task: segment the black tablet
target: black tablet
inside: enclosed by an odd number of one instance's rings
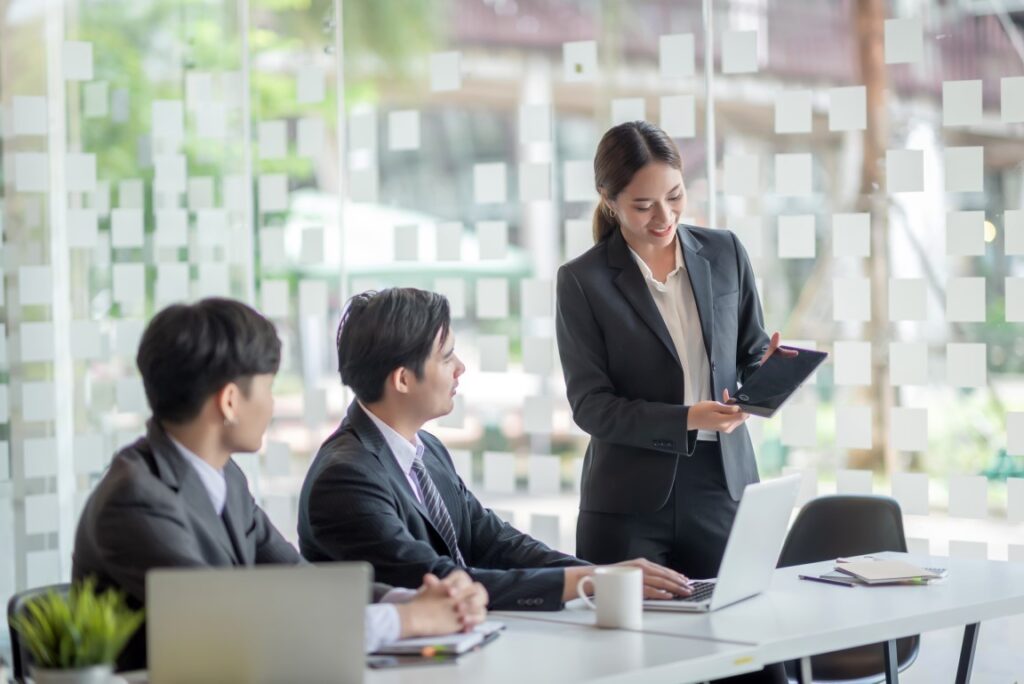
[[[826,352],[783,346],[779,349],[793,349],[799,353],[795,356],[785,356],[775,353],[756,371],[731,399],[730,403],[738,404],[745,412],[762,417],[771,417],[808,378],[828,356]]]

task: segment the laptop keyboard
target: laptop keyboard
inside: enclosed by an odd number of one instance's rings
[[[709,599],[714,591],[715,583],[706,581],[691,581],[692,595],[678,598],[679,601],[691,602],[702,602]]]

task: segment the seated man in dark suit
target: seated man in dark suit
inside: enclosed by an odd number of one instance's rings
[[[299,536],[301,553],[311,561],[364,560],[373,564],[378,578],[398,586],[414,586],[426,572],[442,577],[461,568],[487,588],[493,609],[556,610],[576,594],[577,582],[595,568],[572,556],[554,550],[511,527],[481,505],[457,475],[448,452],[437,438],[420,429],[425,422],[451,412],[458,379],[465,367],[455,354],[447,300],[440,295],[413,289],[392,289],[353,297],[339,327],[337,342],[340,377],[356,396],[338,430],[321,446],[302,487],[299,511]],[[643,568],[646,594],[653,598],[689,593],[687,578],[676,572],[641,559],[623,563]]]
[[[99,586],[123,589],[135,606],[145,605],[145,575],[149,569],[163,567],[246,566],[257,564],[295,564],[303,562],[296,550],[282,537],[250,494],[245,476],[231,457],[233,452],[258,452],[274,406],[270,388],[279,365],[281,345],[272,324],[245,304],[225,299],[207,299],[193,305],[173,305],[153,317],[142,338],[136,359],[153,414],[145,436],[119,452],[86,503],[78,525],[73,556],[73,579],[95,576]],[[418,593],[375,584],[373,598],[390,602],[369,606],[366,613],[367,650],[402,636],[445,634],[473,626],[484,618],[487,593],[464,574],[451,581],[428,577]],[[128,645],[118,664],[123,669],[145,668],[146,659],[144,626]]]

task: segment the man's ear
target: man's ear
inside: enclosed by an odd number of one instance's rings
[[[410,384],[411,374],[409,370],[404,367],[398,367],[389,376],[388,382],[395,391],[401,394],[407,394],[411,389]]]
[[[225,425],[233,425],[237,423],[237,409],[241,391],[237,384],[233,382],[229,382],[218,391],[214,398],[217,406],[223,418]]]

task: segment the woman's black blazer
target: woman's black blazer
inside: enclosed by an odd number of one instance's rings
[[[581,510],[617,513],[649,513],[660,509],[666,502],[674,482],[678,459],[693,455],[697,432],[686,429],[688,408],[684,404],[684,374],[669,332],[620,231],[614,231],[609,237],[559,269],[557,279],[556,334],[574,421],[591,436],[583,468]],[[720,401],[724,387],[732,393],[756,369],[769,341],[763,325],[763,314],[747,254],[732,232],[679,225],[678,234],[702,326],[705,349],[709,351],[712,398]],[[757,465],[746,424],[728,434],[720,433],[724,473],[731,497],[738,501],[746,484],[758,481]]]

